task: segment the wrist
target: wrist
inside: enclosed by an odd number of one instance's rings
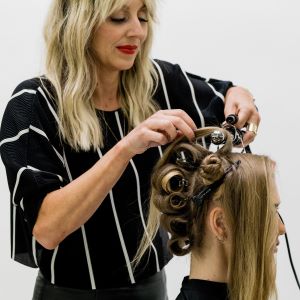
[[[118,152],[118,156],[126,161],[130,161],[135,155],[135,153],[131,150],[129,146],[123,138],[115,145],[116,151]]]

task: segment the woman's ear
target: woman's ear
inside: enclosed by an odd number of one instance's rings
[[[213,208],[212,208],[210,212],[209,213],[209,223],[210,229],[212,233],[220,242],[224,242],[227,238],[227,226],[226,226],[224,210],[221,207],[217,206]]]

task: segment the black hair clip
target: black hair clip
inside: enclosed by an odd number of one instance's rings
[[[233,164],[225,170],[224,173],[221,178],[217,180],[211,184],[205,187],[196,195],[192,197],[192,200],[198,208],[201,208],[205,199],[209,197],[224,181],[224,180],[228,173],[229,173],[234,170],[232,169],[237,169],[242,161],[239,160],[233,163]]]
[[[222,129],[223,128],[230,132],[232,136],[233,140],[233,145],[238,145],[242,143],[244,134],[245,134],[245,131],[242,130],[237,128],[233,125],[229,123],[224,122],[222,125]]]

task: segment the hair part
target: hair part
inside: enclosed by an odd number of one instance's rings
[[[93,101],[93,97],[98,81],[97,74],[99,67],[96,56],[91,46],[96,29],[115,11],[121,8],[126,0],[53,0],[44,29],[44,35],[46,46],[46,76],[54,88],[54,92],[48,93],[57,104],[60,137],[76,150],[86,150],[95,149],[103,145],[103,135],[100,121],[97,116]],[[134,127],[152,114],[158,109],[152,98],[158,78],[154,67],[149,57],[153,36],[153,26],[155,19],[155,1],[149,0],[144,0],[148,13],[148,36],[136,58],[133,68],[122,72],[118,91],[121,98],[121,106],[124,113],[128,118],[130,127]]]

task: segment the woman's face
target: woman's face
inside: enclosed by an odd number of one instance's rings
[[[93,47],[96,52],[102,70],[104,70],[112,72],[130,69],[133,65],[136,57],[147,37],[148,29],[148,17],[147,9],[142,0],[127,0],[122,8],[111,15],[107,19],[97,30],[93,42]]]

